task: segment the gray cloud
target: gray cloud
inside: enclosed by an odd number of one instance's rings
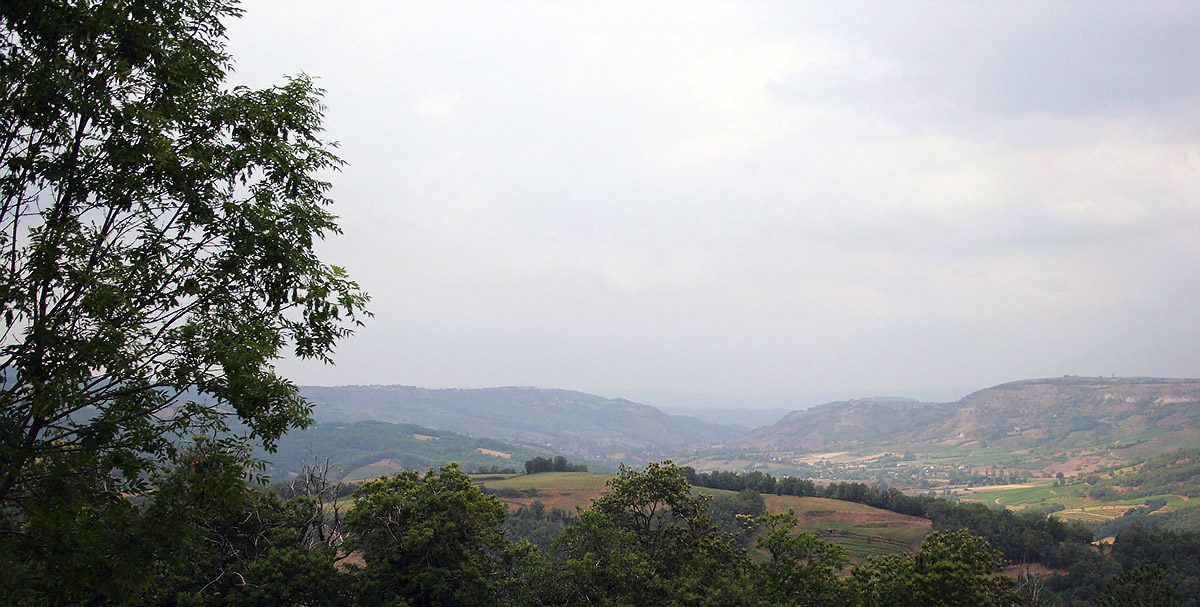
[[[1200,292],[1200,148],[1196,144],[1199,50],[1190,40],[1200,16],[1191,3],[965,3],[751,4],[246,2],[247,16],[229,30],[240,81],[259,86],[303,69],[328,89],[328,130],[350,165],[333,179],[345,236],[324,244],[327,257],[346,266],[374,295],[375,320],[339,350],[335,368],[284,360],[280,367],[301,383],[406,383],[435,386],[544,385],[620,394],[621,390],[776,394],[976,387],[1022,377],[1092,373],[1194,375],[1200,356],[1193,339],[1200,317],[1192,303]]]

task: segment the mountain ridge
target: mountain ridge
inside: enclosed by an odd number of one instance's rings
[[[352,421],[371,420],[414,424],[465,434],[533,444],[568,455],[614,459],[659,457],[667,453],[699,444],[718,443],[736,436],[743,430],[684,416],[668,414],[654,407],[619,398],[610,398],[569,390],[517,386],[464,389],[436,389],[397,385],[367,386],[300,386],[301,394],[314,404],[314,417],[319,421]]]
[[[929,403],[876,398],[834,402],[790,413],[777,423],[758,429],[729,442],[727,446],[765,451],[807,453],[875,447],[879,450],[899,452],[943,446],[1000,447],[1010,451],[1050,454],[1055,452],[1060,460],[1075,452],[1102,450],[1117,461],[1193,443],[1200,437],[1200,380],[1183,378],[1117,377],[1106,378],[1066,376],[1013,381],[978,390],[950,403]]]

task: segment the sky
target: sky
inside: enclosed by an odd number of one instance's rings
[[[301,385],[392,384],[461,388],[520,385],[570,389],[672,405],[807,406],[826,399],[884,394],[949,400],[1004,381],[1065,375],[1200,377],[1200,44],[1200,2],[1152,2],[317,2],[246,0],[244,18],[227,24],[235,85],[268,86],[303,71],[326,90],[326,129],[348,166],[330,177],[343,234],[320,244],[321,258],[346,268],[372,297],[373,319],[338,346],[332,366],[286,358],[277,369]]]

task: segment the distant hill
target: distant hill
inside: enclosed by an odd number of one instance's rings
[[[363,421],[351,423],[323,422],[302,430],[293,430],[279,439],[277,452],[260,456],[270,463],[267,473],[277,478],[286,478],[314,459],[322,464],[329,459],[334,478],[361,479],[391,474],[404,469],[424,470],[457,461],[463,470],[471,472],[482,466],[514,469],[523,472],[525,461],[534,457],[553,455],[547,450],[486,438],[474,438],[455,433],[409,424],[397,424],[374,421]]]
[[[1097,445],[1125,448],[1148,443],[1159,446],[1145,451],[1158,451],[1167,446],[1191,446],[1200,438],[1200,380],[1189,379],[1064,377],[1011,382],[976,392],[961,399],[951,415],[914,436],[915,440],[930,440],[946,436],[984,439],[1007,447],[1039,447],[1049,444],[1062,448],[1084,448]]]
[[[518,387],[475,389],[430,389],[407,386],[356,386],[320,387],[304,386],[300,393],[315,404],[314,415],[317,420],[346,422],[373,420],[413,424],[476,436],[533,444],[566,455],[615,459],[627,458],[639,462],[690,447],[718,443],[743,433],[742,429],[678,415],[670,415],[652,407],[622,399],[612,399],[574,391]]]
[[[686,416],[719,424],[740,428],[742,432],[747,432],[752,429],[771,424],[790,413],[792,409],[780,408],[740,408],[718,407],[697,408],[676,406],[658,406],[659,409],[669,414]]]
[[[792,413],[774,424],[751,432],[728,443],[735,448],[774,451],[813,452],[872,448],[898,452],[950,444],[966,445],[1032,454],[1059,454],[1058,460],[1066,459],[1074,451],[1105,449],[1105,456],[1114,463],[1200,442],[1200,380],[1187,379],[1065,377],[1012,382],[981,390],[952,403],[932,403],[882,398],[836,402]]]
[[[735,440],[734,444],[740,447],[768,450],[808,451],[839,450],[890,439],[925,428],[930,424],[941,421],[954,409],[954,405],[926,403],[909,399],[882,397],[834,402],[790,413],[774,424],[759,428]]]

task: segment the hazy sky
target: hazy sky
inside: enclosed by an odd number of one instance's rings
[[[1062,375],[1200,376],[1200,4],[1195,2],[867,3],[736,2],[244,2],[245,18],[229,25],[236,81],[262,87],[303,70],[327,89],[327,129],[349,166],[332,180],[344,234],[322,246],[323,258],[345,267],[373,295],[374,320],[338,348],[335,367],[285,360],[278,367],[300,384],[400,383],[434,387],[537,385],[623,396],[649,393],[913,395],[976,389],[1009,380]]]

